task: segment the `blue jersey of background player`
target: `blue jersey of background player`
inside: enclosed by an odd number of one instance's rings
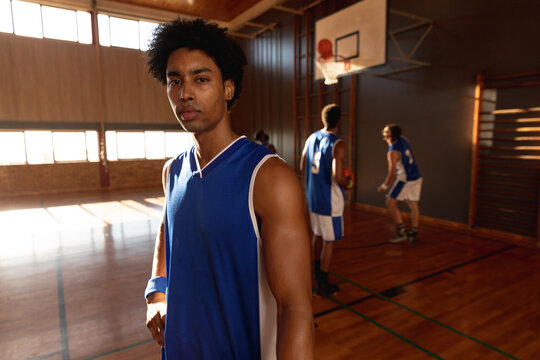
[[[418,200],[419,202],[422,186],[422,178],[408,141],[401,136],[402,130],[398,125],[390,124],[385,126],[382,132],[383,139],[389,146],[387,155],[388,165],[388,173],[384,182],[379,186],[378,191],[382,193],[387,193],[386,204],[397,227],[397,235],[388,241],[395,243],[407,240],[414,243],[417,239],[419,219],[419,213]],[[405,201],[411,210],[411,227],[408,233],[402,218],[401,213],[397,205],[397,201]]]

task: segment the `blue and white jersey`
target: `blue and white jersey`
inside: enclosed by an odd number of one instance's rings
[[[253,204],[253,191],[256,174],[264,162],[275,155],[265,148],[242,137],[233,142],[201,170],[194,148],[180,155],[172,161],[169,174],[165,212],[165,237],[167,280],[167,312],[165,330],[165,346],[162,350],[162,359],[174,360],[181,359],[276,359],[276,302],[270,290],[266,276],[260,236]]]
[[[411,147],[406,139],[401,136],[396,142],[392,143],[389,147],[389,152],[394,151],[398,152],[401,156],[399,161],[397,163],[397,180],[405,182],[406,181],[412,181],[420,178],[421,176],[416,162],[413,156]]]
[[[310,211],[319,215],[334,216],[342,216],[344,207],[344,195],[342,187],[335,180],[332,173],[332,164],[335,144],[341,141],[336,134],[320,130],[311,135],[307,140],[306,159],[305,169],[306,193],[307,200]]]

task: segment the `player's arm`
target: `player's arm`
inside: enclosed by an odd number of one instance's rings
[[[165,294],[161,292],[154,292],[149,294],[147,300],[147,317],[146,324],[156,342],[160,345],[164,347],[164,332],[167,306]],[[152,278],[159,276],[166,278],[165,242],[164,235],[164,226],[165,208],[164,206],[163,214],[157,234],[156,238],[152,268]],[[171,160],[169,160],[164,166],[162,174],[162,182],[165,195],[167,194],[167,184],[169,171]]]
[[[265,263],[265,267],[270,288],[277,302],[277,355],[280,360],[288,359],[301,360],[314,358],[314,341],[311,286],[310,269],[310,245],[304,213],[304,196],[296,176],[286,163],[276,157],[266,161],[260,169],[256,178],[254,192],[254,205],[256,214],[261,218],[261,233]]]
[[[346,144],[342,141],[338,141],[334,146],[333,152],[332,170],[332,174],[337,183],[344,187],[346,187],[349,183],[349,179],[345,177],[344,172],[344,161],[346,153]]]
[[[307,152],[308,144],[308,142],[307,139],[303,150],[301,156],[299,167],[299,168],[302,173],[305,169],[306,156]]]
[[[388,171],[387,176],[382,184],[378,187],[378,191],[384,194],[391,185],[394,181],[396,177],[397,161],[399,160],[400,156],[399,152],[395,151],[390,151],[387,153]]]

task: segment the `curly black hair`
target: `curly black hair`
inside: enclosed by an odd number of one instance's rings
[[[169,22],[160,24],[153,33],[153,38],[146,53],[148,57],[148,72],[161,83],[166,85],[166,69],[169,56],[173,51],[182,48],[187,48],[191,50],[201,50],[212,58],[221,72],[223,81],[230,79],[234,82],[235,90],[233,98],[227,101],[227,110],[231,109],[241,93],[244,67],[247,63],[245,55],[239,44],[226,34],[226,28],[222,28],[215,24],[199,18],[191,20],[184,20],[179,18]]]

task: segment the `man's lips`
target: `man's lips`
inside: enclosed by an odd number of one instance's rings
[[[179,111],[180,118],[183,120],[188,121],[192,120],[199,114],[199,110],[189,107],[188,108],[184,108]]]

